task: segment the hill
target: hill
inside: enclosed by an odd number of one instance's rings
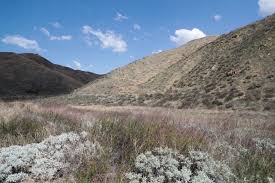
[[[68,93],[77,88],[82,86],[87,83],[99,77],[99,75],[92,73],[78,70],[74,70],[70,68],[58,65],[52,63],[46,59],[36,54],[29,53],[19,54],[8,52],[0,52],[0,98],[23,97],[21,96],[54,95]]]
[[[167,101],[180,101],[178,106],[181,108],[205,107],[210,108],[216,107],[221,108],[261,110],[275,110],[275,31],[275,14],[265,19],[244,27],[225,35],[221,36],[215,41],[200,50],[186,61],[197,61],[197,63],[189,72],[185,74],[164,94],[164,98],[160,101],[159,105],[168,104]]]
[[[236,30],[227,34],[217,37],[209,37],[193,41],[181,47],[158,54],[150,56],[121,68],[113,71],[103,78],[89,84],[75,92],[72,98],[90,97],[92,103],[113,104],[123,104],[165,106],[181,108],[203,108],[238,109],[261,110],[275,110],[275,14],[262,20]]]
[[[159,87],[159,85],[163,84],[163,81],[157,82],[153,84],[146,84],[155,78],[159,78],[158,74],[163,72],[171,66],[176,63],[180,61],[184,58],[188,57],[203,46],[216,39],[216,37],[208,37],[192,41],[185,45],[175,49],[161,52],[161,53],[152,55],[136,61],[123,67],[114,70],[99,80],[97,80],[86,86],[77,91],[78,94],[82,94],[86,95],[93,94],[118,95],[123,94],[142,94],[150,92],[155,89],[164,91],[165,88],[168,88],[173,85],[170,85],[168,83],[172,83],[177,78],[180,73],[176,72],[168,79],[172,81],[165,80],[167,84],[165,87]]]

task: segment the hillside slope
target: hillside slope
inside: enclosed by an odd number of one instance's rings
[[[165,106],[181,108],[206,108],[264,110],[275,110],[275,14],[262,20],[216,38],[207,38],[193,41],[182,47],[151,56],[112,72],[106,77],[88,85],[75,92],[74,97],[87,97],[87,95],[96,95],[96,97],[91,97],[93,103],[114,104],[125,104],[142,105]],[[188,53],[190,46],[198,45]]]
[[[115,95],[132,93],[133,94],[142,94],[146,93],[151,92],[153,86],[148,84],[146,88],[146,83],[151,81],[154,78],[160,73],[164,71],[172,65],[191,55],[203,46],[216,39],[216,37],[208,37],[193,41],[192,41],[185,45],[175,49],[163,52],[149,56],[125,66],[117,69],[113,71],[108,74],[103,78],[92,83],[84,87],[77,91],[78,94],[82,94],[87,95],[96,93],[97,94]],[[163,91],[165,90],[163,89],[171,87],[173,82],[169,83],[170,80],[173,81],[178,77],[179,72],[175,72],[173,76],[169,76],[169,81],[167,79],[167,85],[164,87],[158,88],[159,85],[166,81],[166,80],[161,81],[155,84],[155,89],[160,89]]]
[[[29,95],[53,95],[67,93],[99,77],[99,75],[92,73],[74,70],[69,68],[54,64],[50,62],[44,58],[36,54],[27,53],[25,54],[19,54],[8,52],[0,52],[0,98],[7,98],[17,96],[19,97]]]
[[[263,110],[275,110],[275,21],[275,14],[265,19],[252,24],[220,37],[215,41],[201,49],[188,60],[192,61],[197,60],[197,64],[194,68],[184,75],[176,82],[170,90],[166,92],[158,105],[168,105],[172,101],[178,101],[178,107],[183,108],[205,107],[210,108],[216,107],[223,108]]]

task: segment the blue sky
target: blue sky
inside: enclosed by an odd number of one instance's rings
[[[275,12],[275,0],[171,0],[140,0],[136,1],[124,0],[49,0],[45,1],[33,0],[2,0],[0,8],[0,20],[1,24],[0,33],[0,51],[23,52],[31,52],[38,53],[55,63],[98,73],[106,73],[113,69],[156,52],[173,48],[183,44],[190,40],[209,35],[218,35],[226,33],[239,27],[260,19],[269,14]]]

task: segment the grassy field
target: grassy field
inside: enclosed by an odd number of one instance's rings
[[[103,148],[100,158],[91,161],[83,162],[80,169],[75,172],[71,172],[70,178],[63,177],[67,182],[73,180],[77,182],[125,182],[124,173],[132,170],[134,165],[135,159],[139,154],[153,149],[157,147],[167,147],[178,150],[180,153],[185,154],[192,150],[197,150],[207,152],[217,160],[221,161],[228,165],[232,170],[236,177],[236,182],[268,182],[267,178],[275,178],[275,164],[274,149],[269,149],[274,142],[275,136],[275,114],[264,112],[247,112],[203,110],[181,110],[161,108],[137,107],[132,107],[128,106],[122,107],[88,106],[61,105],[53,103],[26,102],[12,102],[0,104],[0,148],[15,145],[22,145],[39,142],[51,135],[58,135],[65,132],[77,132],[87,131],[92,142],[97,141]]]

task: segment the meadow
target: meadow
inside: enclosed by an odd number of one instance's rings
[[[188,109],[182,110],[174,109],[127,106],[120,107],[65,105],[52,102],[38,102],[26,101],[22,102],[6,102],[0,104],[0,149],[14,145],[23,145],[40,142],[48,137],[70,132],[79,133],[86,131],[91,142],[101,144],[100,155],[95,158],[82,161],[77,169],[59,177],[54,181],[73,182],[126,182],[125,173],[134,171],[136,158],[139,154],[154,150],[159,147],[172,149],[184,155],[191,151],[205,152],[218,161],[223,163],[231,169],[234,175],[234,182],[271,182],[275,177],[275,170],[274,141],[270,140],[275,138],[275,114],[266,112],[238,111],[200,110]]]

